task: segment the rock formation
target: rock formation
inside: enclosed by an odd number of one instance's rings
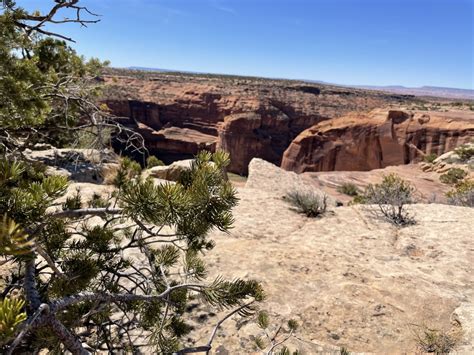
[[[362,171],[409,163],[421,158],[425,154],[433,154],[440,155],[453,149],[459,145],[470,141],[474,136],[474,113],[458,112],[418,112],[398,110],[385,110],[377,109],[368,114],[358,113],[352,113],[336,119],[321,122],[306,130],[296,137],[284,154],[281,165],[284,169],[298,172],[319,171]]]
[[[255,78],[155,73],[149,74],[126,72],[127,76],[121,71],[104,76],[105,94],[103,99],[113,114],[123,117],[123,122],[131,126],[142,134],[150,151],[167,163],[180,159],[188,159],[200,149],[214,150],[221,147],[231,153],[232,161],[229,171],[245,175],[251,158],[258,157],[279,165],[283,154],[293,139],[304,130],[322,121],[337,117],[352,111],[366,111],[377,107],[411,101],[412,97],[293,81]]]
[[[248,185],[238,189],[240,201],[234,212],[235,226],[229,234],[215,232],[216,247],[206,256],[211,276],[220,275],[228,277],[253,277],[263,282],[267,298],[262,308],[268,310],[276,328],[290,318],[297,320],[301,326],[298,331],[300,341],[294,340],[288,344],[292,350],[297,349],[306,354],[335,353],[344,346],[352,353],[418,353],[414,332],[422,325],[453,332],[462,331],[463,338],[459,339],[454,350],[462,354],[471,354],[473,344],[472,331],[474,295],[472,271],[473,249],[468,246],[472,244],[472,229],[474,225],[474,209],[436,204],[418,204],[409,206],[418,224],[398,229],[377,218],[364,206],[332,207],[326,217],[311,219],[295,212],[282,197],[286,191],[307,187],[307,182],[300,179],[304,176],[284,171],[261,161],[255,160],[250,163]],[[253,338],[261,333],[253,322],[244,322],[236,318],[224,322],[214,345],[232,353],[252,353],[255,345]],[[206,328],[199,321],[199,316],[207,310],[197,306],[195,329],[190,337],[207,339],[213,325],[225,312],[210,318],[211,325]]]

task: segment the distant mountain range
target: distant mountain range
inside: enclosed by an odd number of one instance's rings
[[[397,85],[389,86],[352,85],[343,85],[314,80],[309,80],[301,79],[304,81],[314,83],[334,85],[356,88],[388,92],[405,95],[426,96],[431,96],[452,99],[463,99],[474,100],[474,90],[431,86],[413,87],[406,87]],[[133,66],[126,69],[145,71],[166,72],[179,72],[193,74],[211,74],[211,73],[166,69]],[[279,80],[284,78],[275,78]]]

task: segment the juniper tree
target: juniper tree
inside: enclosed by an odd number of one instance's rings
[[[6,0],[3,5],[0,21],[0,142],[3,155],[0,159],[0,252],[2,271],[7,273],[6,283],[0,286],[0,350],[5,353],[34,352],[45,349],[57,352],[69,351],[77,355],[100,350],[112,352],[120,349],[134,351],[151,344],[159,353],[209,351],[220,322],[216,326],[207,343],[195,348],[182,348],[181,339],[188,331],[185,309],[191,299],[198,298],[212,306],[229,312],[223,320],[234,314],[249,316],[254,310],[254,305],[264,297],[260,284],[253,280],[215,278],[206,282],[205,254],[215,246],[208,233],[212,230],[228,231],[233,222],[231,210],[237,203],[235,191],[223,175],[230,158],[223,152],[198,154],[190,170],[182,174],[178,182],[157,185],[151,180],[143,180],[132,163],[124,159],[117,174],[113,196],[106,200],[97,196],[87,203],[76,197],[63,203],[57,201],[66,194],[68,182],[65,177],[47,175],[44,166],[26,159],[21,153],[34,142],[48,139],[54,131],[67,135],[86,129],[102,144],[102,131],[109,128],[124,132],[93,100],[94,88],[91,82],[94,73],[101,65],[100,61],[85,62],[62,40],[71,40],[63,35],[45,29],[44,24],[71,22],[83,24],[92,23],[97,19],[83,20],[83,14],[94,15],[76,0],[55,1],[50,11],[44,14],[22,10],[12,1]],[[126,143],[133,145],[141,142],[132,132],[126,132]],[[74,16],[62,19],[57,16],[62,10],[73,11]]]

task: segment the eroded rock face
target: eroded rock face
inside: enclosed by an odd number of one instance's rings
[[[200,76],[196,75],[148,74],[143,77],[121,76],[116,74],[105,76],[104,81],[107,89],[104,101],[115,115],[123,117],[122,121],[142,134],[150,151],[166,163],[181,159],[188,159],[199,150],[206,149],[212,151],[220,147],[231,153],[232,162],[229,171],[246,175],[249,161],[255,157],[267,160],[275,164],[280,165],[283,154],[295,137],[304,130],[322,121],[337,117],[352,111],[366,111],[377,107],[409,101],[411,97],[405,97],[377,92],[343,88],[326,85],[280,80],[272,80],[253,78]]]
[[[319,171],[364,171],[409,163],[417,160],[425,154],[433,154],[440,155],[470,141],[474,136],[474,114],[463,112],[412,112],[397,110],[386,111],[378,109],[367,114],[357,113],[352,113],[337,119],[322,122],[304,131],[295,139],[284,153],[281,166],[285,169],[298,172]]]

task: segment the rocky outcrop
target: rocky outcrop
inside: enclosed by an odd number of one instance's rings
[[[44,164],[46,168],[45,173],[49,175],[60,175],[65,176],[72,180],[77,182],[98,184],[103,183],[110,183],[119,167],[119,157],[112,151],[108,149],[99,150],[93,149],[52,148],[43,150],[32,150],[28,149],[24,151],[25,157],[30,160],[40,162]]]
[[[322,122],[304,131],[295,139],[284,153],[281,166],[285,169],[298,172],[319,171],[363,171],[382,168],[392,165],[406,164],[418,160],[426,154],[440,155],[455,148],[459,145],[470,141],[474,136],[474,114],[463,112],[420,112],[396,110],[387,111],[378,109],[373,111],[368,114],[356,113],[349,114],[340,118]]]
[[[418,204],[410,206],[410,212],[415,216],[417,224],[398,229],[377,218],[363,205],[333,208],[322,218],[308,218],[293,211],[280,193],[301,186],[294,173],[285,172],[257,159],[250,164],[248,181],[245,188],[238,189],[239,205],[232,211],[236,222],[230,233],[213,233],[216,247],[206,255],[210,276],[255,278],[262,282],[267,296],[261,308],[268,311],[272,320],[272,331],[289,319],[294,319],[301,325],[297,332],[298,338],[287,343],[292,352],[297,349],[306,354],[338,353],[342,346],[354,353],[419,353],[415,333],[424,330],[423,326],[448,332],[460,330],[463,335],[452,351],[469,355],[473,345],[472,328],[472,307],[474,300],[472,270],[473,250],[467,246],[472,244],[472,229],[474,225],[474,209],[436,204]],[[261,335],[261,330],[251,321],[247,322],[236,317],[223,322],[213,348],[223,347],[230,353],[252,353],[255,348],[254,337]],[[207,339],[215,323],[225,315],[226,311],[210,317],[208,326],[198,322],[198,316],[206,311],[206,306],[197,306],[195,327],[189,338]]]
[[[376,92],[343,88],[320,84],[311,84],[295,81],[254,78],[156,73],[128,73],[124,77],[120,71],[104,76],[105,94],[103,99],[113,114],[122,117],[121,121],[141,133],[145,138],[147,148],[166,163],[189,158],[201,149],[214,150],[220,147],[231,153],[232,162],[229,171],[245,175],[251,158],[258,157],[280,165],[283,154],[294,138],[304,130],[322,121],[337,117],[352,111],[369,110],[377,107],[409,101],[410,98]]]

